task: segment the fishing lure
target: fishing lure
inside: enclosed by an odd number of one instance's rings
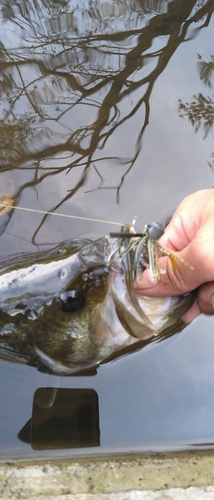
[[[157,280],[160,280],[160,275],[166,272],[159,267],[159,258],[164,255],[168,256],[175,271],[177,270],[177,266],[176,261],[179,261],[188,266],[193,270],[194,268],[177,253],[163,246],[158,240],[164,232],[164,224],[156,222],[152,222],[147,224],[146,224],[142,233],[137,233],[133,231],[133,222],[131,226],[127,226],[127,233],[126,230],[119,233],[110,233],[110,237],[119,238],[120,244],[119,259],[124,260],[128,255],[132,258],[129,260],[132,272],[132,279],[138,282],[141,281],[143,272],[147,267],[150,270],[152,283],[156,284]],[[127,243],[127,239],[131,240]]]

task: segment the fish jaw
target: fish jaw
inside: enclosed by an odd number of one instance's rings
[[[41,365],[46,366],[46,367],[50,373],[57,375],[71,375],[78,372],[92,368],[94,368],[100,364],[100,361],[96,361],[94,360],[87,363],[87,362],[83,364],[84,365],[72,363],[68,366],[48,355],[43,351],[37,347],[35,345],[35,351],[41,363]]]
[[[100,347],[100,351],[102,354],[103,359],[111,354],[116,350],[126,345],[133,343],[132,337],[122,324],[118,316],[115,305],[114,299],[112,295],[111,291],[108,291],[104,300],[101,304],[97,305],[94,311],[93,316],[91,330],[91,334],[95,343]]]
[[[147,325],[135,309],[130,299],[123,275],[111,269],[108,279],[109,281],[108,291],[103,302],[96,307],[93,313],[93,318],[92,323],[91,334],[95,343],[100,346],[100,350],[103,351],[103,359],[117,350],[134,343],[141,339],[145,340],[155,336],[158,332],[151,322],[151,327]],[[107,354],[106,349],[109,345],[109,351]]]

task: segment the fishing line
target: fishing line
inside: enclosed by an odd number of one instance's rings
[[[8,208],[26,211],[43,214],[48,215],[52,215],[62,217],[70,218],[88,221],[108,224],[112,224],[120,226],[123,224],[118,222],[92,218],[81,216],[77,216],[68,214],[64,214],[55,212],[48,211],[44,211],[36,209],[29,208],[16,206],[12,205],[7,205],[7,209]],[[1,204],[0,203],[0,207],[4,207],[5,209],[5,205]]]

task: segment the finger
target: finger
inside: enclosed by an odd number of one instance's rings
[[[175,212],[175,213],[166,229],[164,233],[159,240],[160,244],[174,251],[180,251],[184,248],[190,243],[190,239],[186,231],[185,230],[183,222],[181,216],[176,213],[178,212]]]
[[[198,302],[201,312],[205,313],[206,314],[214,314],[214,282],[208,282],[210,283],[205,283],[199,287],[198,294]]]
[[[198,216],[196,210],[199,204],[198,197],[202,196],[200,193],[196,193],[192,196],[189,196],[183,200],[173,215],[163,235],[159,240],[161,244],[171,249],[176,251],[180,251],[187,246],[193,240],[199,229],[201,224],[201,220]],[[194,217],[189,216],[193,213]]]

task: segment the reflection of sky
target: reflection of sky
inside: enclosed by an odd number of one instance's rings
[[[116,204],[116,189],[119,185],[122,177],[128,167],[128,159],[132,158],[135,152],[136,141],[144,119],[144,106],[142,105],[138,112],[111,135],[103,150],[98,149],[94,156],[95,163],[91,165],[86,181],[74,197],[63,206],[63,211],[96,217],[99,209],[99,218],[112,220],[112,214],[115,220],[129,222],[136,213],[141,226],[149,219],[172,211],[184,195],[200,188],[212,186],[213,178],[212,173],[207,164],[211,157],[212,147],[212,138],[211,133],[204,142],[202,132],[196,134],[186,118],[182,119],[178,116],[178,98],[190,101],[194,93],[207,91],[201,84],[196,68],[197,56],[198,51],[205,58],[209,58],[211,52],[210,37],[211,25],[199,31],[197,37],[189,40],[178,48],[164,71],[155,83],[150,102],[151,106],[149,124],[143,137],[141,152],[133,168],[128,174],[120,191],[120,205]],[[86,125],[90,128],[97,116],[98,108],[89,106],[90,101],[76,107],[64,115],[57,123],[54,118],[59,114],[55,106],[51,106],[51,78],[44,79],[47,89],[44,96],[43,109],[52,118],[46,122],[50,133],[44,135],[42,126],[37,140],[28,146],[39,150],[41,138],[44,146],[52,145],[56,139],[58,143],[65,142],[72,130]],[[54,177],[50,177],[38,187],[38,204],[33,207],[48,210],[59,202],[78,182],[82,176],[82,168],[78,167],[67,175],[63,173]],[[132,108],[146,90],[145,85],[122,101],[119,105],[121,116],[125,116]],[[133,75],[133,80],[138,81],[150,73],[157,63],[157,58],[148,58],[147,64]],[[65,86],[61,94],[59,87],[59,100],[58,107],[62,110],[74,101],[74,97]],[[153,46],[148,50],[147,54],[161,49],[168,42],[166,37],[155,38]],[[44,168],[64,166],[65,162],[58,154],[55,159],[42,162]],[[16,104],[17,113],[23,110],[32,112],[27,101],[20,98]],[[82,231],[102,234],[104,227],[94,229],[91,225],[87,231],[85,224],[78,226],[78,234]],[[17,27],[15,40],[13,31],[7,30],[8,43],[14,46],[18,41],[19,31]],[[35,66],[30,74],[27,67],[22,70],[26,84],[31,80],[32,75],[38,76]],[[31,190],[22,197],[22,204],[31,203],[32,194]],[[120,19],[120,23],[127,17],[128,3],[125,11]],[[118,59],[113,56],[110,67],[118,64]],[[75,14],[79,23],[82,12],[80,8]],[[96,98],[102,102],[104,95],[102,91]],[[101,2],[100,9],[107,9],[108,4]],[[82,143],[86,148],[89,138]],[[114,22],[111,27],[104,28],[114,30]],[[117,9],[123,8],[121,4],[117,4]],[[82,25],[87,26],[86,18]],[[35,126],[38,132],[39,127],[37,122]],[[107,159],[114,155],[115,160]],[[48,201],[46,195],[47,189],[49,194]],[[2,26],[8,28],[8,22]],[[119,159],[123,157],[123,164]],[[127,159],[127,166],[123,165]],[[94,170],[95,165],[99,173]],[[141,24],[146,21],[141,19]],[[65,152],[64,157],[69,154]],[[105,160],[100,159],[104,156]]]
[[[202,130],[196,134],[187,119],[178,117],[178,100],[191,101],[193,94],[201,91],[206,94],[207,90],[201,83],[196,69],[197,53],[201,53],[202,57],[208,60],[212,51],[210,33],[213,28],[213,21],[210,26],[199,31],[197,36],[180,46],[156,81],[151,95],[149,123],[143,136],[141,152],[134,166],[125,179],[120,191],[119,205],[116,201],[116,192],[121,180],[129,165],[128,160],[134,156],[137,138],[144,119],[144,106],[110,136],[103,150],[97,149],[84,184],[73,197],[60,208],[61,212],[84,216],[110,220],[129,222],[137,214],[139,227],[150,219],[156,219],[171,213],[185,195],[200,188],[211,187],[213,183],[213,175],[207,163],[211,158],[213,147],[211,133],[204,141]],[[20,205],[46,210],[55,206],[82,179],[83,167],[78,167],[68,173],[64,172],[55,176],[50,176],[39,185],[36,191],[29,188],[23,193]],[[84,105],[79,105],[61,117],[60,123],[53,120],[46,122],[51,134],[45,136],[42,131],[43,123],[37,141],[29,145],[30,149],[35,145],[37,150],[40,146],[40,140],[48,146],[54,143],[56,136],[58,143],[65,142],[72,130],[86,125],[90,128],[97,116],[98,108],[89,106],[86,100]],[[101,235],[109,229],[105,225],[66,221],[48,219],[41,231],[39,241],[46,241],[49,231],[51,241],[61,240],[68,236],[85,235]],[[124,99],[119,106],[122,117],[129,113],[147,88],[143,86]],[[65,159],[70,153],[66,152],[43,162],[43,168],[55,168],[66,165]],[[148,58],[147,64],[132,76],[137,81],[150,73],[157,63],[157,58]],[[17,214],[10,225],[10,231],[16,235],[16,227],[22,226],[23,222],[29,215]],[[65,100],[64,110],[76,97],[64,88],[62,95],[57,89],[59,102]],[[51,97],[46,93],[44,107],[52,118],[58,114],[56,108],[50,105]],[[166,37],[155,38],[154,44],[146,53],[160,50],[167,41]],[[24,68],[23,72],[26,82],[30,82],[33,73]],[[16,104],[18,111],[24,109],[23,100],[18,100]],[[27,224],[26,233],[29,240],[32,225]],[[96,97],[101,103],[104,97],[103,91]],[[18,174],[17,185],[22,184],[22,174]],[[35,229],[40,219],[35,215]],[[35,78],[38,71],[34,66]],[[47,89],[51,82],[47,80]],[[33,171],[27,175],[33,177]]]
[[[213,175],[207,163],[210,159],[213,147],[211,134],[203,141],[203,131],[195,133],[187,118],[181,119],[178,115],[178,98],[190,102],[194,93],[201,91],[206,95],[209,91],[201,84],[196,67],[198,53],[208,60],[212,51],[210,32],[213,25],[212,21],[209,27],[199,30],[196,36],[179,46],[163,73],[158,77],[151,95],[149,123],[143,136],[141,152],[134,166],[125,179],[120,191],[120,203],[116,204],[116,193],[122,177],[129,165],[128,161],[135,153],[136,141],[144,119],[144,105],[126,122],[117,129],[109,138],[103,150],[97,149],[84,184],[72,198],[62,206],[62,211],[96,218],[99,210],[99,218],[104,219],[129,222],[136,213],[141,227],[148,219],[164,216],[171,212],[185,195],[197,189],[213,186]],[[55,119],[58,113],[56,106],[51,106],[51,77],[42,80],[48,88],[44,96],[43,109],[52,118],[46,122],[49,133],[43,133],[43,124],[34,123],[35,130],[40,130],[38,139],[29,144],[30,150],[39,150],[41,142],[48,147],[56,141],[59,144],[65,142],[73,130],[78,127],[88,126],[89,130],[97,116],[98,107],[89,106],[90,101],[85,100],[84,104],[74,107],[56,123]],[[32,189],[25,192],[22,198],[22,204],[47,210],[55,206],[82,179],[83,167],[79,167],[67,173],[63,172],[59,175],[50,177],[39,186],[36,197],[32,196]],[[142,86],[121,102],[119,106],[121,117],[129,114],[147,88]],[[64,87],[58,89],[58,108],[62,111],[75,101],[75,94],[71,93],[64,82]],[[121,13],[118,9],[124,9],[124,5],[119,3],[113,9],[113,3],[100,2],[100,9],[110,9],[107,15],[120,17],[120,24],[125,20],[130,7],[125,3],[125,11]],[[72,224],[72,234],[102,234],[105,229],[102,225]],[[66,165],[70,153],[65,151],[62,155],[57,155],[51,159],[42,161],[43,168],[55,168]],[[131,79],[138,81],[150,73],[157,63],[157,57],[147,58],[145,66],[135,72]],[[15,24],[7,22],[2,25],[7,28],[7,35],[10,48],[19,42],[19,31],[22,35],[22,28],[15,29],[17,40],[13,31],[8,30],[9,25],[12,29]],[[154,43],[147,53],[158,52],[167,42],[167,37],[160,37],[155,39]],[[27,67],[22,69],[24,79],[26,83],[39,76],[38,68],[34,67],[29,73]],[[33,111],[25,98],[16,101],[16,112]],[[48,227],[59,226],[59,240],[64,237],[65,231],[57,221],[52,223],[49,218],[44,230],[46,236]],[[104,89],[96,96],[97,102],[102,102],[104,95]],[[81,8],[74,13],[80,23]],[[105,30],[115,30],[113,22],[109,28],[106,24]],[[117,65],[119,59],[113,57],[111,63]],[[36,11],[32,15],[32,19],[38,21]],[[90,136],[82,144],[87,147]],[[82,26],[88,26],[85,17]],[[145,23],[145,19],[140,18],[141,25]],[[37,83],[39,93],[42,100],[42,94]],[[43,13],[42,19],[41,24],[46,19]],[[116,25],[121,31],[123,25]],[[26,30],[30,29],[26,21]],[[125,48],[121,42],[121,51]],[[22,174],[18,183],[22,183]],[[88,2],[83,2],[84,8]]]

